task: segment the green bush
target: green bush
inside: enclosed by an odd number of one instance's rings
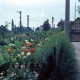
[[[76,59],[75,61],[75,56],[74,49],[69,40],[69,39],[66,38],[64,34],[64,32],[60,32],[56,34],[47,38],[47,39],[44,43],[44,45],[41,45],[38,49],[37,47],[36,53],[38,54],[39,58],[38,57],[38,62],[41,66],[42,69],[42,65],[44,62],[47,66],[48,63],[47,62],[48,56],[52,55],[52,57],[54,52],[54,48],[55,46],[57,50],[56,53],[56,60],[57,64],[56,62],[57,65],[60,64],[60,73],[59,73],[62,78],[61,80],[75,80],[76,76],[76,72],[75,63]],[[60,53],[62,53],[61,59],[59,62]]]

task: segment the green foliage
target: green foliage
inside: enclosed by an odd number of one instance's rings
[[[48,56],[53,55],[54,52],[53,51],[55,46],[57,49],[57,53],[56,51],[57,55],[56,53],[57,57],[56,55],[57,64],[61,64],[60,65],[60,75],[62,76],[62,80],[75,80],[76,76],[76,70],[75,65],[76,67],[75,63],[76,59],[75,61],[75,56],[74,49],[70,42],[69,41],[65,36],[63,32],[60,32],[58,33],[47,38],[47,39],[44,43],[44,45],[42,45],[38,48],[37,49],[36,53],[40,55],[37,56],[39,56],[38,61],[39,64],[41,64],[41,68],[42,68],[42,64],[45,63],[47,66],[47,62]],[[61,59],[60,63],[59,62],[60,53],[62,53]]]

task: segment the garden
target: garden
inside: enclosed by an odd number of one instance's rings
[[[3,80],[76,80],[76,72],[75,63],[76,63],[74,47],[71,44],[69,40],[65,36],[65,32],[60,30],[61,29],[57,29],[53,31],[38,31],[26,33],[20,33],[15,35],[9,36],[11,34],[6,34],[5,38],[4,40],[6,44],[3,46],[2,44],[0,47],[0,79]]]

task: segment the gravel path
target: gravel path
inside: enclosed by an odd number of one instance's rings
[[[77,65],[76,66],[78,70],[77,79],[75,80],[80,80],[80,42],[72,42],[73,46],[74,45],[76,56],[77,61]]]

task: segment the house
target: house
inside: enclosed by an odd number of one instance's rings
[[[70,27],[71,31],[71,32],[75,32],[80,33],[80,17],[79,17],[74,21],[73,22],[71,25],[71,29]]]
[[[70,32],[72,33],[76,33],[74,32],[80,33],[80,17],[79,17],[74,21],[70,21]],[[63,20],[61,20],[57,25],[58,27],[62,27],[64,30],[64,25],[65,21]]]

